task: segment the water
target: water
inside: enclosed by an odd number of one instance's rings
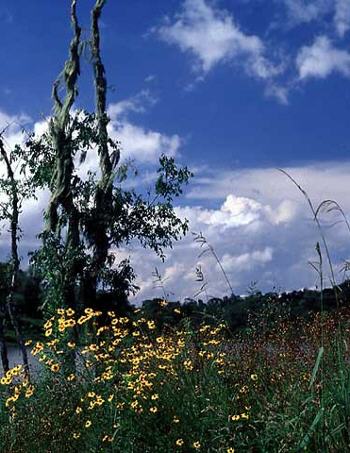
[[[8,345],[8,356],[10,368],[23,363],[22,358],[21,352],[18,346],[14,345]],[[29,365],[31,373],[35,373],[39,370],[41,366],[37,359],[33,356],[30,353],[31,348],[27,348],[28,357]],[[0,376],[4,375],[3,374],[3,369],[2,364],[0,359]]]

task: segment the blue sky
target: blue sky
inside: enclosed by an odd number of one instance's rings
[[[300,195],[274,168],[281,167],[290,171],[310,192],[316,203],[324,198],[336,197],[346,211],[350,208],[347,193],[350,144],[349,112],[350,108],[350,0],[151,0],[109,0],[103,14],[103,53],[110,87],[109,102],[112,135],[121,139],[125,154],[147,171],[145,180],[152,180],[152,170],[160,153],[168,152],[195,170],[195,177],[178,207],[180,215],[190,218],[192,229],[202,230],[218,250],[237,292],[243,292],[251,280],[257,280],[260,287],[266,291],[275,285],[285,289],[313,285],[316,279],[307,263],[313,259],[317,236]],[[69,2],[2,0],[0,8],[0,22],[2,29],[0,88],[0,124],[12,123],[10,143],[18,139],[19,131],[15,124],[26,122],[28,126],[41,130],[51,110],[51,86],[65,59],[71,32],[68,20]],[[145,252],[138,249],[121,251],[133,259],[143,288],[139,297],[154,293],[150,267],[157,265],[168,279],[169,289],[179,297],[190,294],[194,287],[193,269],[198,263],[198,253],[189,238],[177,246],[163,265],[150,256],[147,267],[137,266]],[[348,258],[347,237],[337,225],[328,232],[336,266]],[[91,108],[93,98],[90,67],[84,62],[77,107]],[[79,4],[79,20],[88,33],[90,1],[84,0]],[[224,290],[219,274],[207,285],[215,295]],[[207,256],[201,264],[212,277],[215,264]],[[22,223],[31,224],[30,216],[24,212]],[[41,206],[37,205],[36,215],[40,215]]]

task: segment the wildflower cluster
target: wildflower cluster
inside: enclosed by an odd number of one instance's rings
[[[155,431],[166,429],[168,433],[166,449],[204,450],[214,446],[225,451],[233,444],[237,427],[232,421],[232,414],[236,413],[239,402],[241,415],[246,409],[243,402],[234,400],[235,408],[230,401],[229,381],[225,378],[228,372],[227,354],[224,350],[225,324],[213,325],[202,324],[196,331],[186,322],[178,329],[166,328],[160,331],[153,320],[145,317],[141,310],[136,310],[131,317],[119,317],[112,310],[105,314],[87,307],[82,316],[77,316],[74,309],[61,309],[44,322],[43,340],[33,343],[29,340],[26,345],[31,347],[31,353],[46,371],[45,380],[51,382],[56,394],[64,390],[73,394],[69,405],[58,414],[72,417],[70,441],[78,449],[93,435],[98,445],[109,445],[114,448],[126,449],[127,432],[132,424],[138,426],[138,435],[154,436]],[[5,407],[13,406],[33,394],[35,387],[23,379],[20,385],[11,388],[13,377],[22,370],[17,367],[2,378],[1,382],[11,390],[5,401]],[[227,434],[221,438],[208,439],[202,427],[214,428],[217,423],[227,425]],[[43,413],[43,423],[51,427],[53,422]],[[192,417],[196,417],[197,430],[191,429]],[[67,360],[72,353],[74,359],[67,367]]]
[[[17,451],[46,451],[48,447],[53,452],[87,451],[125,452],[138,451],[212,451],[225,452],[244,451],[254,446],[260,451],[271,451],[283,441],[291,451],[298,445],[297,432],[300,437],[324,397],[325,386],[313,369],[317,343],[316,337],[322,324],[325,347],[330,348],[334,337],[335,319],[330,315],[321,319],[317,316],[296,326],[284,319],[280,320],[277,329],[272,325],[261,334],[252,328],[248,334],[243,332],[233,336],[228,332],[224,323],[203,323],[194,325],[185,317],[176,328],[166,326],[160,327],[139,308],[128,316],[118,316],[113,310],[106,313],[87,308],[81,316],[69,309],[62,309],[45,321],[42,339],[36,342],[27,341],[33,356],[40,364],[40,373],[29,382],[21,366],[16,366],[0,377],[0,419],[3,427],[11,425],[11,429],[0,428],[1,442],[16,446]],[[295,434],[282,437],[283,420],[294,419]],[[336,359],[330,355],[322,377],[334,375]],[[27,450],[23,449],[19,434],[28,427],[25,440]],[[347,344],[343,342],[343,356],[348,360]],[[343,332],[350,333],[350,322],[343,325]],[[160,308],[167,310],[167,305],[164,301]],[[341,376],[345,379],[347,371],[343,371]],[[299,334],[292,336],[293,329]],[[300,407],[304,412],[299,416]]]

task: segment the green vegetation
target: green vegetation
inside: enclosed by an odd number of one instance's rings
[[[42,364],[42,372],[30,382],[21,365],[8,371],[0,381],[0,438],[3,452],[145,452],[200,451],[210,452],[349,451],[350,384],[349,353],[350,310],[346,308],[326,314],[316,313],[307,319],[276,316],[271,305],[272,317],[266,310],[263,316],[249,318],[247,331],[233,335],[223,322],[197,323],[184,315],[181,308],[170,306],[161,299],[157,312],[173,313],[182,319],[175,328],[165,324],[161,328],[141,309],[133,309],[129,317],[86,309],[82,316],[76,316],[73,309],[61,309],[45,323],[43,341],[31,343],[32,353]],[[65,359],[73,351],[75,355],[75,369],[67,369]],[[76,328],[80,330],[79,341],[73,342],[71,332]]]

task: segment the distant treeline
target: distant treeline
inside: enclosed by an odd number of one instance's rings
[[[144,300],[141,305],[145,316],[154,319],[160,327],[164,325],[175,325],[184,318],[191,320],[193,325],[199,324],[203,321],[210,322],[224,321],[232,331],[247,327],[252,317],[263,317],[272,321],[275,318],[295,318],[301,316],[307,316],[311,313],[320,311],[322,302],[324,310],[329,311],[334,310],[338,307],[350,306],[350,280],[346,280],[336,288],[327,288],[323,290],[322,297],[320,291],[307,289],[285,293],[252,291],[248,296],[240,296],[234,295],[221,298],[215,297],[210,298],[206,301],[188,298],[181,303],[177,301],[164,303],[163,299],[159,298]],[[16,307],[24,328],[30,330],[41,324],[42,312],[40,308],[44,300],[43,293],[45,289],[41,287],[39,279],[29,270],[27,271],[20,271],[18,287],[15,296]],[[99,291],[95,308],[105,312],[112,310],[121,315],[132,314],[135,308],[122,293],[118,299],[107,292]],[[7,265],[0,262],[0,301],[5,300],[8,292],[6,281]]]

